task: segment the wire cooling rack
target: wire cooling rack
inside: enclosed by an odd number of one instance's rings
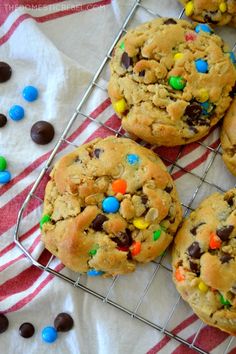
[[[143,1],[135,1],[105,57],[68,124],[24,202],[19,212],[14,237],[15,242],[35,266],[56,276],[120,310],[169,337],[200,353],[208,353],[205,349],[198,345],[198,338],[204,325],[201,321],[190,341],[184,336],[177,335],[169,326],[171,319],[182,315],[178,313],[178,307],[181,300],[177,294],[175,300],[166,310],[167,317],[159,324],[150,316],[143,315],[139,310],[146,298],[159,272],[164,272],[166,277],[170,279],[171,269],[167,254],[153,261],[148,280],[139,294],[134,308],[124,304],[116,297],[114,301],[110,296],[112,292],[116,287],[119,277],[112,279],[105,292],[95,291],[93,287],[84,286],[81,275],[73,273],[66,274],[61,271],[56,271],[53,263],[56,258],[52,255],[47,264],[40,263],[24,244],[21,238],[21,228],[25,213],[32,200],[36,199],[42,205],[43,199],[41,190],[45,180],[55,160],[60,154],[62,147],[74,148],[81,144],[81,140],[77,144],[69,138],[69,133],[74,130],[77,122],[89,121],[108,135],[128,136],[121,127],[118,118],[115,124],[109,124],[109,120],[99,119],[86,111],[86,106],[92,102],[94,93],[101,91],[102,95],[107,98],[104,76],[107,70],[114,46],[130,27],[134,27],[145,20],[150,20],[156,17],[169,16],[162,13],[163,1],[156,1],[150,6],[151,0]],[[182,195],[179,190],[185,215],[194,208],[205,194],[209,194],[214,191],[224,191],[234,185],[228,174],[229,181],[227,185],[224,177],[214,176],[215,169],[221,164],[221,151],[218,132],[216,128],[212,133],[217,139],[213,142],[207,138],[193,144],[200,151],[201,159],[204,155],[203,169],[197,170],[191,168],[191,161],[182,162],[182,157],[186,155],[186,146],[172,149],[159,149],[154,146],[146,145],[157,152],[168,167],[169,172],[173,175],[177,174],[184,175],[189,179],[192,186],[191,195],[185,198],[184,192],[185,188],[182,181]],[[234,346],[233,337],[229,337],[224,347],[220,349],[220,354],[226,354]],[[181,10],[175,17],[184,17],[184,11],[176,1],[176,8]],[[231,45],[235,51],[236,44],[231,38]],[[176,181],[177,189],[181,188]],[[231,37],[235,37],[235,31]]]

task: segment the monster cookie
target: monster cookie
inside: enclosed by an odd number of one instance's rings
[[[195,211],[185,220],[174,241],[173,252],[173,279],[180,294],[189,304],[200,318],[208,324],[219,328],[236,336],[236,189],[232,189],[224,194],[216,193],[205,199]]]
[[[196,20],[200,22],[206,22],[217,25],[224,25],[229,24],[236,27],[236,0],[195,0],[191,1],[187,0],[179,0],[185,7],[185,14]]]
[[[221,135],[221,142],[223,151],[223,155],[222,156],[225,163],[230,172],[236,176],[236,133],[235,135],[236,127],[236,98],[235,98],[224,119],[223,124]]]
[[[212,126],[216,124],[223,116],[230,104],[232,99],[230,93],[235,83],[236,73],[233,63],[235,59],[233,52],[228,52],[223,42],[212,30],[208,25],[199,24],[195,26],[183,20],[165,19],[155,19],[154,21],[144,24],[128,32],[118,43],[114,51],[111,61],[111,76],[108,89],[114,109],[122,121],[123,127],[129,132],[153,144],[171,146],[189,143],[206,135]]]
[[[171,242],[182,217],[181,209],[174,184],[164,165],[155,153],[128,139],[112,137],[104,139],[97,139],[80,147],[64,157],[56,164],[51,174],[51,179],[46,186],[43,215],[41,222],[42,234],[42,239],[47,249],[59,258],[69,268],[77,272],[86,272],[91,276],[102,275],[106,276],[120,274],[134,271],[138,263],[145,263],[151,261],[161,254]]]

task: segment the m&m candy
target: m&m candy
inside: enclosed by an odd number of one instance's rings
[[[9,111],[9,115],[12,120],[17,121],[18,121],[24,118],[24,111],[23,107],[22,107],[18,105],[15,105],[11,107]]]
[[[207,73],[208,71],[208,65],[207,61],[206,61],[202,59],[198,59],[196,60],[195,61],[195,66],[197,71],[201,73]]]
[[[162,231],[161,229],[154,231],[153,236],[153,240],[156,241],[160,238]]]
[[[132,256],[134,256],[138,255],[141,251],[141,243],[140,241],[137,241],[133,242],[133,243],[131,247],[131,252]]]
[[[124,194],[126,193],[127,185],[126,181],[122,179],[118,179],[112,182],[112,189],[115,193],[119,193]]]
[[[137,228],[141,230],[145,229],[149,226],[149,222],[144,219],[145,218],[140,217],[139,218],[135,218],[133,221],[133,225]]]
[[[220,238],[213,232],[210,234],[210,238],[209,247],[211,249],[219,249],[221,246],[222,242]]]
[[[222,13],[226,12],[227,8],[227,6],[226,2],[221,2],[219,5],[219,9]]]
[[[26,86],[23,90],[22,95],[25,100],[29,102],[31,102],[35,101],[38,97],[38,92],[37,88],[36,88],[33,86]]]
[[[99,271],[94,269],[92,269],[88,271],[87,274],[89,276],[94,277],[99,276],[105,273],[103,271]]]
[[[127,104],[124,98],[121,99],[113,103],[113,107],[115,111],[116,112],[121,114],[122,113],[126,111],[127,109]]]
[[[45,327],[42,331],[42,337],[43,341],[48,342],[46,343],[51,343],[55,342],[58,336],[56,329],[54,327],[48,326],[49,327]]]
[[[213,32],[211,28],[206,24],[198,24],[195,28],[195,32],[198,33],[201,31],[208,33],[212,33]]]
[[[206,293],[208,291],[208,287],[205,283],[201,281],[198,285],[199,290],[204,293]]]
[[[11,175],[9,171],[5,170],[6,171],[1,171],[0,174],[0,184],[4,184],[8,183],[11,179]]]
[[[131,165],[137,165],[135,164],[139,163],[139,156],[135,154],[128,154],[126,158],[128,163]]]
[[[42,217],[42,218],[40,222],[40,228],[42,229],[43,224],[51,221],[51,219],[50,215],[46,214]]]
[[[4,171],[5,170],[7,166],[7,162],[5,158],[2,156],[0,156],[0,171]]]
[[[220,294],[220,301],[222,305],[226,306],[230,306],[231,304],[227,299],[226,300],[222,294]]]
[[[185,6],[185,12],[186,16],[191,16],[194,12],[194,6],[193,1],[189,1]]]
[[[120,206],[120,204],[117,198],[111,196],[106,198],[105,198],[102,203],[102,208],[105,213],[115,213],[119,210]]]
[[[183,271],[181,267],[178,267],[175,271],[175,277],[177,281],[181,281],[185,280],[185,275],[184,277]]]
[[[169,83],[172,88],[176,90],[183,90],[186,84],[186,81],[180,76],[171,76],[169,79]]]

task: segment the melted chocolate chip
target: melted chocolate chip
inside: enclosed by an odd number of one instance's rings
[[[79,157],[78,155],[74,160],[75,163],[81,163],[82,162],[80,158]]]
[[[214,20],[210,17],[210,16],[206,14],[204,17],[204,22],[210,23],[212,24],[216,24],[219,22]]]
[[[220,258],[221,263],[224,264],[222,263],[227,263],[232,259],[234,258],[229,254],[225,253],[223,253]]]
[[[61,313],[59,314],[58,314],[54,321],[54,326],[58,332],[66,332],[72,329],[74,322],[72,318],[69,314],[65,313]]]
[[[0,115],[0,128],[4,127],[6,125],[7,121],[7,119],[5,115],[1,114]]]
[[[30,134],[31,134],[31,138],[36,144],[43,145],[48,144],[53,139],[54,135],[54,129],[52,125],[48,122],[44,121],[38,121],[32,126]]]
[[[5,82],[9,80],[12,74],[12,70],[10,66],[6,63],[4,62],[0,62],[0,83],[1,83]]]
[[[168,193],[169,193],[173,190],[173,186],[165,186],[167,187],[163,190]]]
[[[117,236],[111,239],[115,242],[116,242],[117,246],[120,247],[130,247],[133,241],[131,235],[131,233],[129,229],[126,229],[126,232],[120,232],[116,235]]]
[[[226,241],[228,240],[230,235],[234,228],[234,226],[232,225],[227,225],[229,226],[224,226],[221,228],[217,230],[216,229],[216,234],[219,236],[222,241]]]
[[[236,83],[235,83],[230,93],[229,94],[232,99],[236,94]]]
[[[28,322],[21,324],[21,326],[19,328],[19,332],[20,336],[24,337],[25,338],[29,338],[33,336],[35,332],[35,330],[34,326],[30,323],[26,323]]]
[[[125,68],[128,69],[131,64],[132,66],[132,57],[131,59],[125,51],[122,55],[121,60],[122,63]]]
[[[8,329],[9,323],[8,319],[7,318],[4,314],[0,314],[0,334],[4,332]]]
[[[173,24],[177,24],[177,23],[174,19],[170,18],[166,20],[165,19],[164,24],[168,25]]]
[[[201,256],[201,250],[198,242],[193,242],[188,248],[188,254],[193,258],[199,259]]]
[[[99,158],[101,153],[104,151],[98,148],[96,148],[93,152],[93,156],[97,158]]]
[[[142,203],[145,205],[146,205],[148,201],[148,197],[146,195],[142,195],[141,198]]]
[[[198,275],[200,275],[199,265],[198,264],[193,262],[190,260],[189,262],[190,268],[192,272]]]
[[[132,254],[130,250],[127,254],[127,260],[132,260]]]
[[[103,229],[103,223],[109,219],[104,215],[102,214],[98,214],[93,221],[92,220],[91,227],[96,231],[102,231]]]
[[[200,226],[205,224],[205,222],[201,222],[203,223],[200,223],[191,229],[190,232],[195,236],[196,236],[197,230]]]
[[[224,196],[224,200],[226,200],[229,206],[232,207],[234,204],[234,199],[233,201],[234,197],[232,194],[231,196],[227,197],[229,196],[225,197]]]
[[[194,121],[199,120],[197,119],[201,116],[202,112],[202,108],[201,105],[195,102],[192,103],[186,107],[185,111],[185,115],[186,115]]]
[[[142,77],[146,76],[145,75],[145,70],[143,70],[139,72],[139,76]]]

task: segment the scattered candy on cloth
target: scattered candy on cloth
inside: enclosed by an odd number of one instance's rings
[[[8,162],[0,173],[0,292],[0,313],[5,313],[9,321],[2,324],[8,329],[1,335],[1,352],[5,354],[20,353],[73,353],[184,353],[186,348],[178,342],[171,340],[153,328],[92,296],[33,266],[13,243],[13,236],[18,211],[49,156],[59,137],[77,106],[86,88],[104,57],[134,0],[75,1],[45,0],[37,1],[15,0],[4,3],[1,8],[0,19],[0,45],[1,61],[10,65],[5,74],[10,79],[0,84],[1,99],[0,112],[0,155]],[[102,279],[96,271],[91,271],[90,277],[82,276],[80,280],[82,284],[114,302],[160,326],[164,326],[170,311],[179,298],[171,279],[171,273],[162,268],[158,270],[154,262],[138,268],[134,274],[120,277],[111,287],[113,279]],[[196,188],[200,185],[193,207],[206,195],[215,191],[209,184],[201,184],[200,178],[208,166],[211,152],[194,142],[190,147],[184,147],[178,162],[180,166],[192,171],[192,175],[184,173],[178,166],[172,171],[182,202],[188,205]],[[39,222],[42,210],[39,201],[35,200],[29,206],[24,216],[24,222],[20,231],[25,245],[35,257],[45,264],[50,258],[41,245]],[[200,323],[187,304],[180,301],[166,328],[186,339],[193,339]],[[112,107],[105,91],[95,89],[85,107],[85,113],[116,128],[117,122]],[[207,351],[221,354],[229,339],[228,335],[213,328],[203,326],[196,344]],[[76,144],[84,143],[89,137],[106,136],[108,131],[85,118],[80,117],[69,132],[70,140]],[[210,183],[215,183],[225,189],[233,186],[236,180],[226,171],[222,170],[222,161],[217,155],[206,177]],[[182,7],[175,0],[161,1],[146,0],[142,1],[154,11],[169,17],[178,15]],[[71,314],[75,326],[67,333],[59,333],[56,341],[54,318],[61,312]],[[40,123],[46,129],[44,121],[54,126],[53,135],[50,129],[47,144],[33,139],[35,125]],[[27,339],[18,334],[23,323],[32,324],[35,331],[32,337]],[[179,152],[178,147],[174,149],[159,148],[159,153],[174,162]],[[131,25],[153,19],[144,10],[139,8]],[[210,137],[205,138],[205,143],[216,149],[219,143],[219,132],[215,128]],[[58,260],[54,260],[51,267],[71,277],[76,275],[66,270]],[[137,164],[137,156],[129,154],[129,164]],[[109,76],[104,72],[100,83],[105,87]],[[235,38],[235,32],[230,29],[229,42],[231,46]],[[72,150],[71,146],[64,146],[58,156]],[[139,252],[140,245],[136,242],[131,251],[135,253]],[[114,209],[117,203],[113,201],[104,207]],[[168,253],[162,262],[169,268],[169,259]],[[199,63],[200,70],[206,70],[206,63]],[[115,188],[126,189],[121,181]],[[124,110],[124,103],[120,101],[118,109]],[[173,85],[182,85],[181,81],[174,80]],[[143,220],[136,220],[141,229]],[[25,87],[35,87],[34,93]],[[156,240],[161,236],[159,231],[155,236]],[[28,326],[26,332],[34,330]],[[28,6],[18,7],[20,3]],[[202,30],[207,29],[201,25]]]

